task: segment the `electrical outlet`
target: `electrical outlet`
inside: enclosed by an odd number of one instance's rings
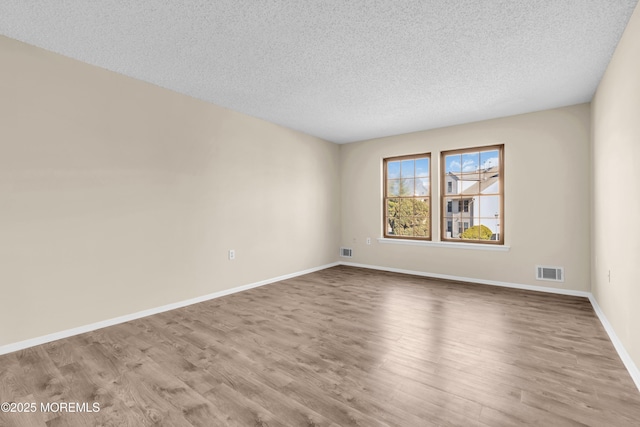
[[[371,245],[371,238],[369,237],[366,238],[366,243],[367,245]]]
[[[234,260],[235,258],[235,250],[231,249],[230,251],[229,249],[228,256],[229,260]]]

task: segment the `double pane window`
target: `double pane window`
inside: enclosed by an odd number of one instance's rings
[[[413,155],[384,159],[384,236],[394,238],[431,240],[431,159],[430,154]]]

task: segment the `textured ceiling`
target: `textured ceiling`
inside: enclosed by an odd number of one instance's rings
[[[406,0],[263,0],[137,0],[65,1],[1,0],[0,5],[0,34],[176,91],[332,141],[342,143],[546,109],[590,101],[637,1],[633,0]]]

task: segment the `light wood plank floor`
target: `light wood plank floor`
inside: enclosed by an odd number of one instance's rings
[[[21,351],[0,356],[0,402],[99,402],[98,413],[0,413],[1,426],[132,426],[155,425],[178,426],[498,426],[640,426],[640,396],[587,299],[477,285],[450,282],[341,266]]]

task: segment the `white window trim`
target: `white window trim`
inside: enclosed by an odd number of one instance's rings
[[[438,247],[454,249],[482,250],[487,251],[501,251],[505,252],[510,250],[510,246],[504,245],[487,244],[477,243],[464,243],[452,242],[430,241],[412,240],[381,238],[377,238],[378,243],[389,244],[412,245],[417,246]]]

